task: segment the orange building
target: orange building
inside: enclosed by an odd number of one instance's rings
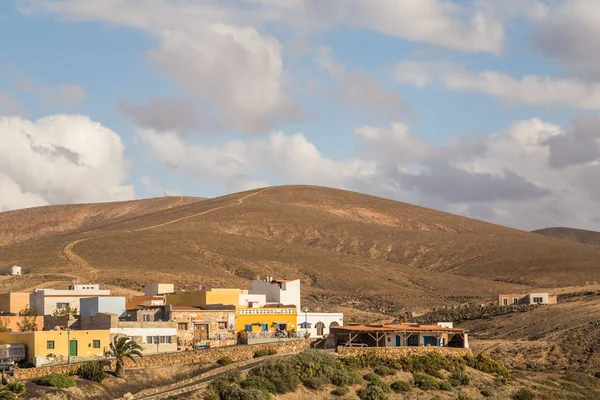
[[[16,315],[0,315],[0,326],[6,328],[10,332],[21,332],[19,324],[24,322],[24,318],[28,318],[28,319],[36,324],[38,330],[43,330],[44,326],[44,316],[28,317],[24,317]]]

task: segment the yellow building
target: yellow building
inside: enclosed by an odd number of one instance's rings
[[[12,292],[8,293],[0,293],[0,311],[7,313],[12,313],[16,314],[26,308],[29,308],[30,304],[30,292]]]
[[[280,330],[291,331],[298,331],[297,322],[297,315],[296,306],[290,307],[274,307],[252,308],[240,307],[236,309],[236,332],[245,331],[276,331]]]
[[[209,305],[216,305],[220,304],[225,305],[232,305],[237,307],[239,303],[239,297],[243,291],[239,289],[212,289],[208,290],[202,290],[186,292],[182,292],[166,296],[166,304],[179,306],[202,307]]]
[[[27,359],[33,363],[36,367],[51,363],[58,363],[67,362],[69,354],[72,362],[104,357],[105,350],[108,350],[110,343],[110,332],[107,328],[106,330],[86,330],[56,331],[52,330],[46,331],[24,332],[15,333],[9,332],[0,332],[0,344],[24,344],[26,348]]]

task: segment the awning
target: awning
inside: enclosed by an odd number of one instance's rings
[[[290,322],[283,321],[285,322],[273,322],[273,324],[282,325],[282,324],[286,325]]]
[[[312,324],[308,322],[303,322],[298,325],[302,328],[311,328]]]

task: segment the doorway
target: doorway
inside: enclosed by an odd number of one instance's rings
[[[69,355],[72,356],[77,356],[78,354],[77,349],[78,351],[77,340],[70,340],[69,345]]]
[[[319,322],[315,325],[316,331],[317,336],[323,336],[325,327],[324,323],[320,322]]]
[[[208,340],[209,336],[209,329],[208,324],[195,324],[194,327],[194,335],[196,339],[201,340]]]

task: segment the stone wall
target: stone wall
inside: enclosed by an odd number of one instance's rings
[[[451,356],[458,357],[466,355],[472,355],[471,350],[466,348],[436,347],[430,346],[422,346],[418,347],[352,347],[337,347],[337,353],[344,356],[353,356],[365,354],[374,354],[395,357],[399,358],[411,355],[421,355],[434,352],[447,356]]]
[[[252,359],[255,351],[266,349],[272,349],[276,350],[278,354],[286,354],[299,352],[309,347],[310,343],[306,340],[298,340],[285,342],[255,345],[223,347],[206,349],[195,352],[186,351],[186,352],[167,353],[152,355],[147,355],[140,359],[136,359],[137,362],[127,359],[125,361],[125,368],[131,368],[136,367],[140,368],[159,366],[192,364],[206,362],[215,362],[225,356],[229,357],[235,362],[245,361]],[[53,373],[65,373],[76,372],[81,363],[73,363],[69,366],[65,365],[58,365],[45,367],[21,369],[18,368],[14,370],[14,376],[16,380],[33,379]],[[108,369],[114,369],[115,365],[114,359],[110,359],[106,361]]]

